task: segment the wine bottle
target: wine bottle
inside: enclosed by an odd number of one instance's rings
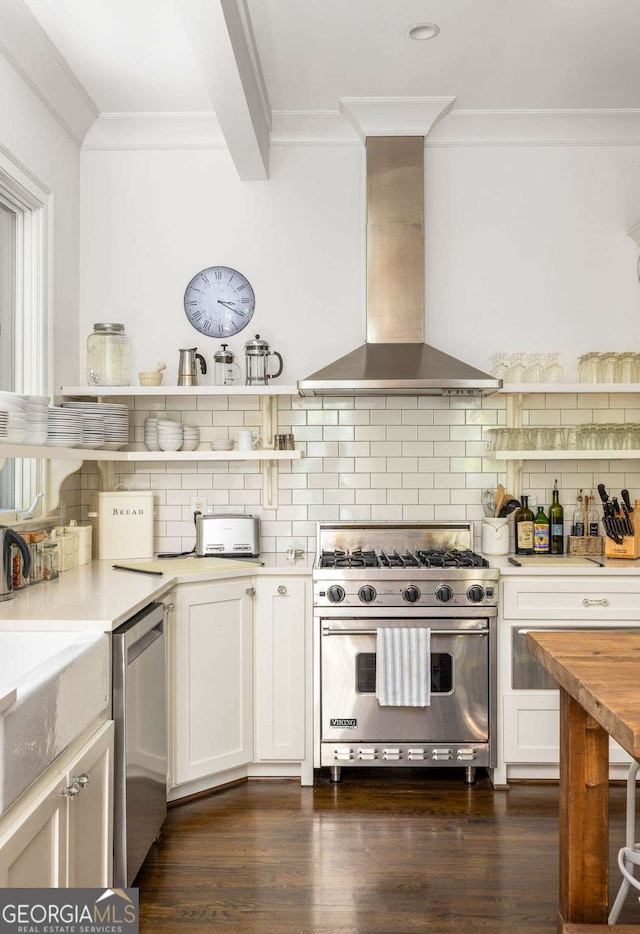
[[[582,489],[580,489],[576,501],[576,506],[573,513],[572,532],[572,536],[583,537],[585,534],[585,525],[583,509],[583,496]]]
[[[589,509],[587,519],[587,530],[585,534],[592,536],[599,536],[599,516],[595,506],[595,499],[593,495],[593,491],[592,490],[589,499]]]
[[[559,501],[559,494],[557,480],[554,481],[554,488],[552,492],[552,503],[550,507],[549,517],[550,523],[550,553],[560,555],[564,553],[564,528],[563,524],[564,516],[563,508]]]
[[[534,554],[548,554],[550,542],[550,527],[549,520],[545,514],[543,505],[539,505],[537,512],[534,518]]]
[[[516,537],[516,554],[523,555],[532,555],[534,552],[534,518],[533,513],[528,505],[528,496],[523,495],[521,499],[521,505],[516,511],[514,517]]]

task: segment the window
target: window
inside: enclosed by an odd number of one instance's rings
[[[47,260],[47,237],[50,214],[49,204],[51,193],[34,178],[0,150],[0,389],[46,395],[50,394],[50,369],[47,348],[49,276]],[[0,513],[4,523],[15,519],[17,511],[26,509],[44,484],[43,462],[25,458],[7,459],[0,476]]]

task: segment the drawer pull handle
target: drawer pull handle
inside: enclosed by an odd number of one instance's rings
[[[584,607],[595,606],[601,606],[605,607],[609,606],[609,602],[607,598],[595,599],[590,599],[585,597],[582,602]]]
[[[284,585],[279,585],[277,589],[279,595],[286,595],[287,593],[287,587]]]

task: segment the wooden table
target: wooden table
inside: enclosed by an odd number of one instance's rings
[[[640,633],[610,632],[529,632],[526,643],[532,653],[560,684],[560,881],[558,930],[562,931],[565,923],[579,923],[606,924],[608,909],[609,836],[608,827],[608,735],[612,736],[630,755],[640,759]]]

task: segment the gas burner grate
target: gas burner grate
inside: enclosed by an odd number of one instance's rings
[[[469,550],[454,550],[449,551],[427,550],[422,550],[418,551],[418,555],[420,562],[423,567],[444,568],[466,568],[489,567],[489,562],[481,556],[474,552]]]
[[[342,569],[349,568],[374,568],[378,566],[378,559],[374,551],[363,551],[358,549],[353,551],[349,552],[339,550],[322,552],[320,566],[323,568]]]

